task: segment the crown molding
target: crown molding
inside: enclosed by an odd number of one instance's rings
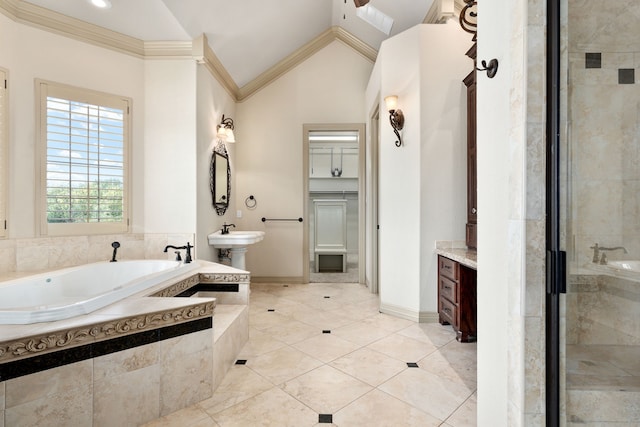
[[[335,26],[328,29],[312,40],[291,54],[247,84],[241,87],[237,95],[237,101],[242,102],[258,91],[271,83],[283,75],[335,40],[339,40],[355,50],[369,60],[375,62],[377,55],[377,51],[347,31],[340,27]]]
[[[144,59],[186,59],[193,58],[193,41],[144,41]]]
[[[234,80],[224,67],[221,62],[214,53],[210,47],[207,40],[206,35],[203,34],[192,41],[192,56],[198,64],[203,64],[214,78],[220,83],[234,100],[238,102],[238,97],[239,89]]]
[[[378,51],[339,26],[331,27],[244,86],[239,88],[231,76],[211,49],[204,34],[191,41],[144,41],[37,6],[22,0],[0,0],[0,13],[17,22],[87,43],[143,59],[194,59],[200,64],[204,65],[211,74],[225,89],[236,102],[241,102],[286,73],[332,42],[338,40],[350,47],[373,63],[377,57]]]
[[[138,57],[145,57],[144,41],[79,20],[20,0],[0,0],[0,11],[15,21],[77,40]]]
[[[465,5],[464,0],[435,0],[432,4],[423,22],[426,24],[440,24],[444,23],[449,19],[459,16],[461,11]]]

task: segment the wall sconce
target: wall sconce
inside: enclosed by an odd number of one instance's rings
[[[223,114],[221,123],[217,127],[217,135],[216,133],[217,138],[230,143],[235,143],[235,137],[233,132],[234,126],[233,119],[227,118]]]
[[[404,116],[401,110],[397,108],[397,96],[393,95],[384,98],[387,109],[390,114],[390,123],[398,139],[394,144],[399,148],[402,144],[401,137],[399,131],[403,129],[404,121]]]

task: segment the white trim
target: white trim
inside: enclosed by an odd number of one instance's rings
[[[204,34],[191,41],[144,41],[37,6],[22,0],[0,0],[0,12],[14,21],[87,43],[144,59],[183,59],[191,57],[206,67],[213,77],[217,79],[236,102],[243,101],[287,72],[335,40],[341,41],[374,63],[378,51],[339,26],[331,27],[244,86],[239,87],[210,48]]]
[[[318,36],[285,58],[250,82],[240,88],[236,93],[236,100],[241,102],[268,85],[328,45],[335,40],[339,40],[358,52],[373,63],[377,57],[377,51],[359,39],[340,27],[335,26],[328,29]]]
[[[465,4],[462,0],[435,0],[432,4],[423,21],[426,24],[440,24],[445,23],[449,19],[459,17],[461,10],[464,8]]]
[[[36,149],[36,182],[37,188],[36,195],[36,227],[39,235],[57,236],[68,235],[88,235],[122,233],[130,232],[131,204],[131,112],[132,100],[127,97],[86,89],[40,79],[35,79],[36,111],[36,134],[38,138]],[[123,181],[124,185],[122,222],[80,223],[49,223],[47,219],[47,139],[47,98],[52,92],[55,97],[115,108],[121,108],[124,113],[123,122]]]
[[[381,303],[379,309],[381,313],[392,315],[396,317],[421,323],[435,323],[439,321],[438,313],[432,312],[420,312],[412,310],[406,309],[406,308],[390,304]]]
[[[416,311],[407,309],[403,307],[398,306],[381,302],[380,304],[379,311],[382,313],[391,315],[400,318],[413,321],[418,322],[420,318],[420,313]]]

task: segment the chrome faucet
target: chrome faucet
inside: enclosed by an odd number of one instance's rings
[[[626,248],[621,246],[615,247],[604,247],[598,246],[598,243],[595,243],[595,245],[589,248],[594,250],[594,253],[592,261],[594,263],[598,263],[602,265],[607,265],[608,261],[605,251],[623,250],[626,255],[628,252]],[[604,252],[601,254],[600,256],[600,252]]]
[[[172,245],[167,245],[162,252],[167,253],[169,248],[175,249],[178,250],[184,249],[186,250],[186,254],[185,258],[184,263],[191,263],[192,261],[191,252],[191,248],[194,248],[193,247],[188,241],[186,246],[177,247]],[[176,261],[180,261],[181,259],[179,252],[175,252],[177,253]]]
[[[221,234],[229,234],[229,227],[233,226],[235,229],[236,225],[234,224],[226,224],[226,222],[222,225]]]

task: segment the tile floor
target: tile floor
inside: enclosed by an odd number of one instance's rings
[[[315,283],[307,285],[290,285],[252,284],[250,311],[250,338],[238,358],[240,363],[232,367],[212,397],[195,405],[149,423],[147,427],[169,426],[192,427],[314,426],[421,427],[438,426],[459,427],[476,425],[476,344],[458,344],[451,328],[435,324],[420,324],[379,313],[377,296],[370,294],[367,288],[357,284]]]

